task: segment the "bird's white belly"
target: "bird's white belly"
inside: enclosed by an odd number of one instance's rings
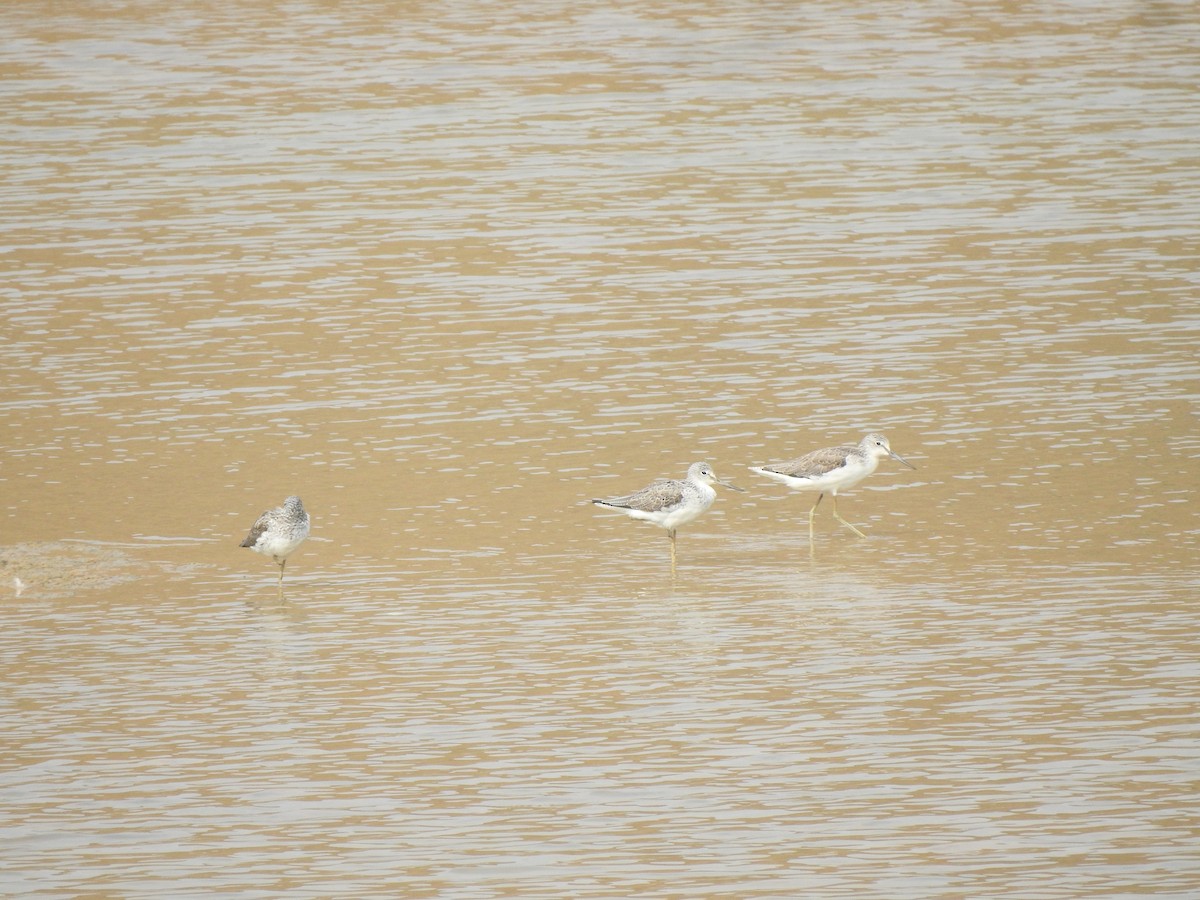
[[[712,498],[702,505],[690,505],[682,506],[670,512],[661,518],[661,524],[668,529],[674,529],[697,518],[712,505]]]
[[[851,487],[866,478],[874,470],[875,466],[862,463],[843,466],[817,476],[791,479],[788,483],[794,489],[803,490],[826,491],[834,493],[838,490]]]
[[[252,549],[260,553],[274,557],[285,557],[291,554],[304,540],[306,536],[306,532],[295,532],[283,535],[273,535],[268,533],[262,534]]]

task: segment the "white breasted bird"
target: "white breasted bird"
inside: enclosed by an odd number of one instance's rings
[[[691,522],[710,508],[717,496],[712,484],[719,484],[739,492],[743,490],[718,478],[707,462],[695,462],[689,468],[685,480],[659,479],[648,486],[627,495],[610,499],[593,499],[592,503],[605,508],[616,509],[632,518],[650,522],[666,529],[670,540],[671,554],[671,570],[673,577],[676,569],[676,529],[681,525]]]
[[[839,490],[856,485],[876,470],[880,459],[891,457],[911,469],[916,467],[891,450],[888,440],[883,434],[872,433],[867,435],[856,445],[816,450],[790,462],[750,468],[755,472],[773,479],[795,490],[820,492],[817,500],[810,511],[809,522],[810,544],[813,539],[813,522],[816,509],[825,493],[831,493],[834,517],[861,537],[866,537],[860,530],[840,516],[837,511],[836,498]]]

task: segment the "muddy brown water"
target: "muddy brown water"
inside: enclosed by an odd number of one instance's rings
[[[11,4],[0,12],[4,104],[0,265],[0,655],[5,669],[0,770],[0,887],[7,896],[769,897],[1194,896],[1200,888],[1200,757],[1197,571],[1197,246],[1200,26],[1187,4],[786,4],[161,4]],[[863,540],[820,511],[810,551],[806,515],[812,502],[746,470],[860,436],[881,429],[917,471],[889,463],[838,503]],[[681,533],[675,582],[661,530],[598,512],[586,501],[684,473],[699,458],[742,487]],[[258,513],[298,492],[313,515],[313,537],[289,562],[284,603],[276,599],[272,562],[236,546]]]

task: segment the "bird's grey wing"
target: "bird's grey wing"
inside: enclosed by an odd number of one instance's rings
[[[257,542],[260,536],[268,529],[270,522],[270,512],[264,512],[253,525],[244,541],[239,545],[242,547],[253,547]]]
[[[644,512],[656,512],[667,509],[679,504],[683,498],[683,483],[675,480],[660,479],[648,486],[629,495],[606,502],[610,505],[622,507]]]
[[[790,477],[798,478],[815,477],[825,473],[839,466],[844,462],[848,448],[827,448],[811,452],[793,461],[762,467],[768,470]]]

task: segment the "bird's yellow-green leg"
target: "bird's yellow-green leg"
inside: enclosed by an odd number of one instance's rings
[[[861,537],[866,537],[865,534],[852,524],[845,520],[837,513],[836,504],[836,495],[833,495],[832,499],[833,509],[833,515],[841,522],[852,530],[856,534]]]

